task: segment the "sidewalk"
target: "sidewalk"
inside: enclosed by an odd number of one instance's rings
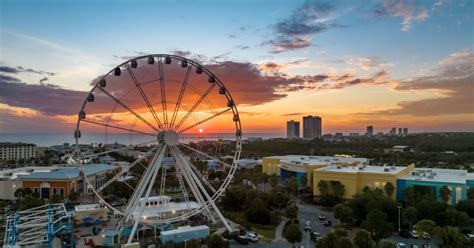
[[[283,236],[283,230],[285,226],[285,225],[288,220],[286,218],[282,220],[278,226],[276,230],[275,237],[275,239],[271,242],[275,242],[285,240]]]

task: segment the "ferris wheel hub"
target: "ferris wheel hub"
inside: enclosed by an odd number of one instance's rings
[[[158,135],[158,141],[161,142],[165,143],[168,146],[176,146],[179,142],[179,138],[178,134],[174,131],[161,131]]]

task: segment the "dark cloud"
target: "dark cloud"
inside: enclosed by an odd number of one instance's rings
[[[303,2],[303,5],[293,11],[292,15],[288,18],[279,22],[275,26],[275,31],[281,35],[289,36],[302,35],[306,35],[315,34],[323,31],[328,28],[327,22],[322,19],[327,17],[334,10],[334,6],[332,4],[316,0]]]
[[[23,83],[18,79],[5,76],[0,76],[0,103],[6,104],[11,106],[31,109],[36,110],[48,115],[67,115],[75,113],[79,111],[80,104],[82,103],[86,95],[86,92],[75,91],[63,89],[59,87],[46,84],[40,85],[36,85]]]
[[[179,56],[184,57],[189,57],[191,54],[191,52],[189,51],[174,49],[176,50],[171,51],[171,53],[172,53]]]
[[[343,27],[345,26],[331,22],[332,18],[331,15],[335,11],[335,6],[330,2],[326,2],[318,0],[307,0],[299,7],[295,9],[289,17],[280,21],[273,26],[277,37],[263,44],[270,45],[273,49],[272,53],[278,53],[309,47],[311,44],[311,40],[310,36],[320,33],[332,28]]]
[[[268,41],[264,43],[269,45],[273,48],[272,53],[279,53],[304,48],[311,46],[311,42],[310,38],[306,37],[286,38],[282,36],[279,37],[273,40]]]
[[[0,72],[7,73],[17,74],[20,73],[31,73],[43,75],[53,76],[56,74],[52,72],[33,70],[35,69],[24,68],[21,66],[14,67],[4,66],[0,66]]]
[[[298,113],[291,113],[283,114],[280,116],[300,116],[305,115],[305,113],[301,113],[297,112]]]
[[[40,84],[42,84],[49,79],[46,77],[45,77],[39,80]]]

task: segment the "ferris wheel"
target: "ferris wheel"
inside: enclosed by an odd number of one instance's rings
[[[199,214],[209,217],[214,221],[220,220],[230,232],[231,228],[217,207],[215,202],[223,193],[231,181],[238,166],[242,142],[241,124],[235,101],[222,81],[208,68],[193,60],[174,55],[162,54],[153,54],[133,58],[119,65],[93,82],[92,89],[87,96],[79,112],[77,124],[74,134],[76,141],[76,155],[83,171],[87,170],[87,165],[84,161],[96,159],[101,156],[114,155],[119,154],[123,157],[134,157],[128,166],[115,172],[104,179],[91,181],[86,174],[84,178],[89,194],[122,217],[116,227],[117,232],[127,228],[131,229],[127,243],[131,243],[139,226],[181,222]],[[105,137],[107,141],[113,141],[114,137],[127,137],[131,143],[123,147],[103,147],[94,153],[86,152],[80,140],[87,136],[92,137],[98,136]],[[217,133],[219,138],[225,134],[227,147],[226,162],[219,157],[223,149],[219,144],[217,152],[212,150],[215,145],[207,145],[207,139]],[[130,192],[123,206],[119,207],[113,203],[118,200],[114,196],[120,192],[110,192],[118,184],[126,185]],[[221,177],[211,180],[207,168],[202,169],[202,163],[210,162],[219,164]]]

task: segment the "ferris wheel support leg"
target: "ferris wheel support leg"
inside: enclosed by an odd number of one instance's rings
[[[130,218],[133,212],[133,209],[135,209],[139,199],[143,194],[145,190],[147,184],[146,184],[150,179],[152,175],[153,166],[148,166],[144,172],[144,176],[140,181],[132,196],[128,202],[128,204],[124,212],[124,216],[122,220],[122,225],[125,226]],[[150,165],[154,165],[159,157],[159,155],[165,147],[160,147],[156,152],[151,162],[150,161]],[[117,225],[116,230],[117,230],[121,227]]]
[[[182,171],[186,181],[187,181],[190,188],[192,192],[199,204],[205,208],[206,212],[208,212],[212,222],[215,223],[217,222],[209,209],[205,203],[205,201],[201,194],[200,195],[199,190],[197,186],[189,174],[189,173],[184,166],[184,162],[185,163],[179,155],[179,151],[178,153],[175,147],[172,151],[172,153],[176,159],[177,161],[177,165],[181,171]]]
[[[133,238],[138,226],[140,219],[142,215],[150,194],[159,171],[162,164],[163,158],[165,154],[166,148],[166,146],[163,146],[160,152],[156,161],[153,165],[152,171],[152,175],[151,180],[150,180],[143,185],[148,186],[145,195],[144,199],[143,204],[140,205],[138,209],[138,213],[135,217],[134,224],[127,242],[129,244],[132,242]],[[137,202],[139,202],[141,198],[139,198]],[[131,212],[132,214],[133,212],[133,208]]]
[[[198,186],[201,190],[204,195],[209,201],[212,207],[226,228],[229,232],[232,232],[233,230],[229,224],[220,211],[215,204],[215,203],[209,195],[208,193],[195,174],[191,171],[190,172],[191,169],[188,164],[189,162],[187,159],[180,154],[178,154],[178,155],[183,162],[185,168],[189,173],[191,175],[192,179]]]

